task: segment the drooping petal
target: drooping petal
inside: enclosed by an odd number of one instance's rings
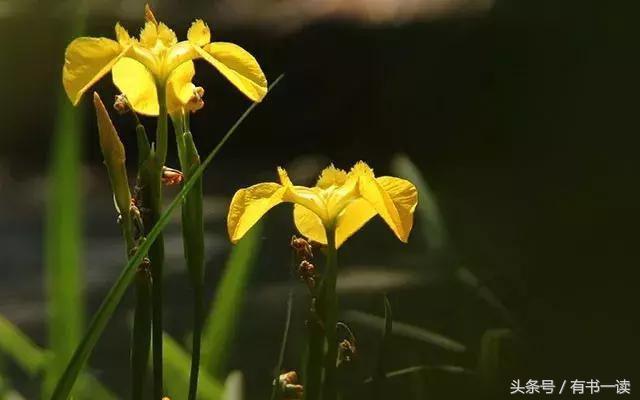
[[[347,205],[338,216],[336,220],[335,230],[336,240],[336,247],[340,247],[347,239],[359,230],[373,217],[377,214],[377,212],[368,201],[362,198],[358,198]]]
[[[197,46],[202,47],[209,43],[211,40],[211,35],[210,30],[206,23],[200,19],[196,19],[192,24],[188,31],[187,35],[188,41]]]
[[[229,237],[232,243],[235,243],[242,238],[255,223],[268,211],[275,206],[283,202],[282,197],[285,189],[280,185],[276,183],[262,183],[243,189],[237,191],[233,197],[229,208],[229,212],[227,218],[227,226]]]
[[[113,68],[112,74],[114,83],[122,93],[124,93],[135,111],[140,114],[152,116],[158,115],[159,109],[157,93],[154,79],[145,66],[133,59],[125,57],[119,60]]]
[[[116,62],[127,52],[128,48],[124,48],[116,41],[105,38],[81,37],[72,41],[65,50],[65,63],[63,69],[63,84],[66,94],[74,105],[77,105],[84,93],[89,88],[110,71]]]
[[[294,204],[294,222],[296,227],[301,234],[309,239],[322,244],[327,244],[327,238],[325,229],[321,219],[318,215],[311,211],[307,208],[298,204]]]
[[[241,47],[231,43],[219,42],[215,42],[207,45],[202,48],[195,46],[194,47],[201,57],[211,64],[237,88],[252,101],[258,102],[262,100],[267,92],[267,80],[258,63],[254,57]]]
[[[181,109],[187,109],[190,101],[193,98],[194,94],[195,85],[191,82],[195,74],[195,70],[193,62],[189,61],[174,69],[167,82],[166,90],[167,92],[167,105],[168,113],[171,114]]]
[[[376,179],[371,168],[363,162],[359,162],[350,170],[350,175],[358,178],[358,188],[361,196],[370,203],[370,204],[383,219],[401,241],[406,242],[413,225],[412,208],[406,209],[407,203],[411,197],[411,190],[415,191],[415,187],[408,182],[398,178],[393,178],[399,180],[391,182],[386,179],[382,180],[382,183],[388,184],[391,191],[387,192],[380,182]],[[398,196],[399,203],[397,205],[391,195]],[[410,186],[399,183],[402,181],[410,184]],[[414,193],[415,197],[415,201],[417,204],[417,194]],[[403,208],[402,215],[399,208]]]
[[[400,218],[402,228],[406,235],[407,238],[413,226],[413,216],[418,200],[418,195],[416,187],[410,182],[406,180],[394,177],[386,176],[382,176],[375,179],[389,196],[394,204]]]

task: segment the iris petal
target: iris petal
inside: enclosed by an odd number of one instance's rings
[[[340,247],[346,240],[359,230],[373,217],[378,213],[369,202],[362,198],[359,198],[348,204],[337,218],[335,230],[336,240],[336,247]]]
[[[200,47],[204,46],[209,43],[211,39],[211,35],[209,27],[200,19],[196,19],[192,24],[188,31],[187,35],[188,41],[195,45]]]
[[[305,207],[295,203],[294,208],[294,222],[298,230],[301,234],[309,239],[322,244],[327,244],[327,238],[324,226],[319,216]]]
[[[394,177],[386,176],[376,178],[377,183],[382,187],[392,201],[397,211],[399,217],[402,235],[401,240],[406,241],[413,226],[413,216],[418,200],[418,194],[414,185],[410,182],[406,180]]]
[[[122,93],[124,93],[135,111],[140,114],[153,116],[158,115],[159,109],[155,82],[151,74],[144,65],[131,58],[125,57],[119,60],[113,68],[112,75],[114,83]]]
[[[262,183],[243,189],[237,191],[231,202],[227,219],[227,227],[229,236],[232,243],[235,243],[242,238],[257,221],[267,212],[275,206],[283,202],[282,197],[285,189],[280,185],[276,183]]]
[[[191,81],[195,74],[195,70],[193,62],[185,62],[175,69],[172,73],[167,82],[167,103],[168,113],[171,114],[181,109],[186,107],[189,102],[194,95],[195,86]]]
[[[63,85],[69,98],[74,105],[77,105],[84,93],[94,84],[111,70],[114,65],[126,52],[128,48],[124,48],[116,41],[105,38],[81,37],[72,41],[66,49],[65,56],[65,63],[63,69]]]
[[[241,47],[231,43],[221,42],[207,44],[204,48],[193,46],[199,55],[213,66],[238,89],[251,100],[257,102],[261,101],[267,93],[267,80],[259,65],[253,56]]]

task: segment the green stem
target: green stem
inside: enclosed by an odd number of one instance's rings
[[[337,271],[337,253],[335,243],[335,232],[333,228],[327,228],[326,231],[328,239],[326,261],[326,269],[320,289],[320,293],[316,300],[315,309],[311,312],[309,344],[305,377],[305,400],[335,399],[337,395],[336,372],[337,348],[337,335],[336,330],[338,302],[336,293]]]
[[[334,229],[327,229],[327,239],[328,237],[326,269],[322,289],[324,316],[324,323],[326,342],[326,349],[324,363],[324,375],[323,400],[333,400],[337,399],[337,370],[336,365],[337,361],[338,349],[336,325],[337,325],[338,301],[336,290],[337,276],[337,251],[335,243],[335,233]]]
[[[194,316],[194,324],[189,392],[188,400],[196,400],[197,392],[201,350],[201,342],[204,313],[203,284],[204,270],[204,233],[202,179],[198,179],[192,191],[187,194],[182,206],[182,222],[184,253],[194,292],[193,304]],[[176,136],[179,157],[182,171],[186,180],[190,179],[194,172],[200,165],[200,159],[191,133],[188,127],[188,113],[179,115],[172,115],[172,120]]]
[[[142,400],[144,397],[144,385],[146,378],[149,357],[151,338],[151,277],[148,271],[142,264],[137,271],[135,281],[136,303],[134,315],[134,320],[132,340],[131,361],[132,371],[132,400]]]
[[[162,343],[163,331],[162,317],[163,289],[164,240],[161,232],[150,250],[149,257],[151,264],[152,290],[152,308],[153,382],[153,400],[159,400],[163,399],[163,347]],[[148,221],[145,221],[145,227],[153,227],[160,217],[162,210],[162,169],[166,160],[168,143],[167,120],[167,114],[164,85],[157,84],[157,94],[159,106],[159,113],[157,124],[155,150],[154,157],[149,157],[150,165],[148,165],[148,180],[145,184],[144,190],[148,190]]]

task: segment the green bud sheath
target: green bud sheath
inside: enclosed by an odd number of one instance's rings
[[[117,206],[121,214],[128,214],[131,202],[131,198],[125,164],[125,150],[123,145],[105,107],[98,94],[94,92],[94,104],[96,111],[100,145],[102,152]]]

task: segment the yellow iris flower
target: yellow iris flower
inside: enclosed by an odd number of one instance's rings
[[[389,176],[375,177],[372,169],[365,163],[361,161],[354,165],[349,172],[331,166],[323,170],[315,186],[309,187],[293,185],[284,169],[278,168],[280,183],[260,183],[237,191],[232,199],[227,219],[228,234],[232,242],[236,243],[265,213],[278,204],[285,202],[294,203],[294,218],[295,224],[300,233],[312,240],[327,245],[327,234],[334,232],[336,249],[375,215],[380,215],[386,223],[401,241],[407,242],[413,223],[413,216],[417,203],[417,192],[415,186],[407,180]]]
[[[147,5],[145,11],[146,22],[138,39],[134,38],[118,23],[115,27],[116,40],[100,37],[80,37],[72,41],[66,49],[63,71],[63,85],[70,100],[76,106],[84,93],[94,84],[111,71],[115,85],[125,94],[136,112],[147,115],[158,115],[159,109],[157,89],[165,87],[166,93],[166,106],[170,114],[180,109],[193,109],[198,107],[198,99],[202,91],[190,83],[195,73],[193,60],[202,58],[212,65],[235,86],[252,101],[260,101],[267,93],[267,81],[259,65],[253,56],[237,45],[225,42],[212,42],[209,28],[201,19],[193,22],[187,34],[187,40],[178,42],[175,33],[166,25],[157,21]]]

